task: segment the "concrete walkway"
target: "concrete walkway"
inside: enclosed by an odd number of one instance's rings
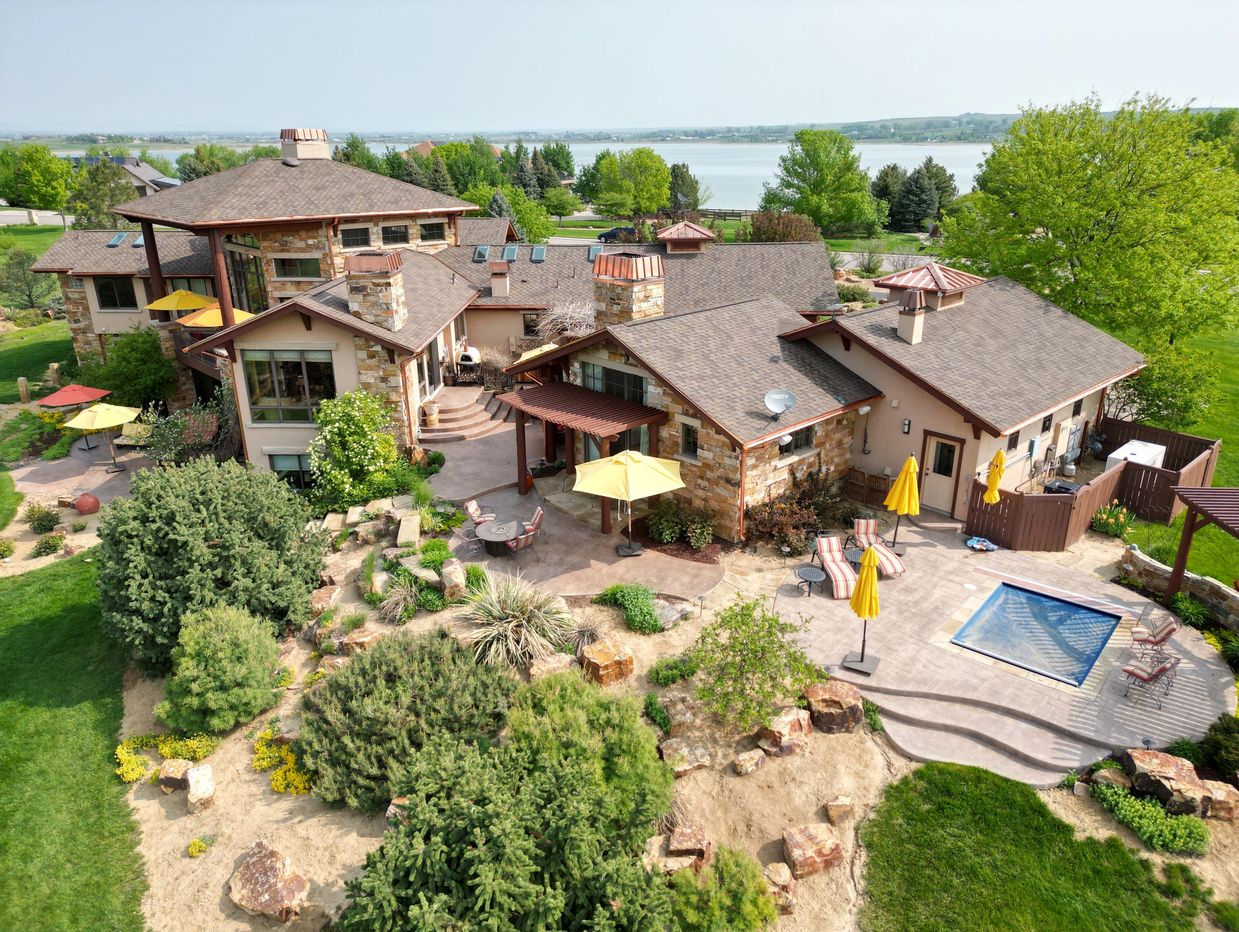
[[[460,502],[488,493],[516,486],[516,429],[514,424],[505,424],[495,433],[473,440],[454,441],[440,446],[429,445],[427,449],[438,449],[446,456],[445,467],[430,479],[430,484],[436,495],[449,501]],[[526,449],[531,462],[536,460],[542,448],[542,434],[540,424],[526,424]]]
[[[84,492],[92,492],[103,504],[128,493],[131,474],[154,465],[150,459],[133,450],[117,449],[117,462],[127,467],[121,472],[109,473],[106,468],[112,464],[106,440],[101,436],[94,436],[91,441],[94,448],[89,450],[84,447],[84,439],[74,443],[70,455],[58,460],[45,461],[37,459],[9,470],[16,489],[31,500],[53,502],[61,495],[77,496]]]

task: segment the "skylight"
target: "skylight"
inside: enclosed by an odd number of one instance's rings
[[[592,263],[601,252],[603,248],[602,245],[590,245],[588,249],[587,260]]]
[[[123,232],[114,235],[106,244],[108,248],[114,248],[120,245],[128,234]]]
[[[473,256],[473,261],[478,263],[487,261],[490,245],[478,245],[475,249]]]
[[[517,260],[518,248],[514,243],[509,245],[505,245],[502,255],[503,260],[508,261],[513,261]]]
[[[546,251],[546,245],[534,245],[531,251],[530,262],[539,263],[545,261]]]
[[[137,238],[131,245],[135,248],[144,247],[144,235],[140,234]]]

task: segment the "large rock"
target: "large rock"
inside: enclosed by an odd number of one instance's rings
[[[737,775],[748,775],[766,764],[767,755],[760,749],[755,749],[738,754],[732,763]]]
[[[324,672],[326,674],[330,674],[339,670],[346,666],[348,661],[348,657],[341,655],[329,655],[323,657],[320,662],[317,669]]]
[[[1132,782],[1132,791],[1138,794],[1155,796],[1170,814],[1196,814],[1207,808],[1208,790],[1198,776],[1190,761],[1162,752],[1142,749],[1128,749],[1118,758]]]
[[[396,536],[396,546],[402,547],[418,546],[421,537],[420,528],[420,514],[412,513],[404,516],[400,519]]]
[[[839,796],[827,802],[824,806],[828,820],[833,825],[838,826],[847,820],[853,818],[855,811],[853,801],[850,796]]]
[[[709,862],[712,852],[712,845],[701,826],[689,823],[676,826],[669,839],[667,849],[668,855],[675,857],[687,856],[699,860],[702,865]]]
[[[389,497],[388,498],[378,499],[370,501],[365,507],[366,511],[371,514],[378,515],[386,515],[394,510],[393,499]]]
[[[567,671],[579,666],[579,660],[572,654],[557,652],[545,658],[533,661],[529,668],[529,675],[531,680],[540,678]]]
[[[776,906],[782,914],[790,914],[794,911],[796,882],[790,869],[784,861],[778,861],[770,864],[765,867],[763,872],[768,885],[769,892],[775,901]]]
[[[672,629],[682,619],[691,614],[691,608],[681,603],[673,603],[661,598],[655,598],[654,603],[655,614],[664,631]]]
[[[601,639],[585,647],[582,651],[582,664],[586,678],[600,685],[605,686],[623,680],[632,674],[634,661],[633,656],[625,647],[610,639]]]
[[[1092,783],[1096,784],[1116,786],[1128,790],[1132,789],[1132,781],[1123,770],[1115,768],[1104,768],[1093,771],[1089,779]]]
[[[345,528],[346,515],[343,513],[333,512],[327,514],[322,520],[321,525],[322,529],[331,532],[337,532]]]
[[[365,511],[364,506],[357,505],[349,508],[346,514],[344,524],[349,527],[354,527],[362,522]]]
[[[441,571],[442,587],[445,598],[450,602],[458,601],[464,599],[467,594],[467,579],[464,565],[459,559],[451,558],[444,562]]]
[[[668,853],[669,835],[656,835],[647,840],[642,857],[642,861],[647,870],[651,872],[657,871],[668,875],[693,867],[695,860],[693,856],[672,856]]]
[[[384,636],[383,632],[376,630],[369,630],[363,627],[350,632],[343,640],[344,653],[350,656],[368,650]]]
[[[677,779],[694,770],[709,767],[711,763],[710,751],[705,745],[682,738],[669,738],[659,743],[659,750],[663,760],[671,766]]]
[[[661,701],[668,714],[671,724],[669,732],[671,736],[679,736],[693,730],[697,723],[701,710],[701,705],[699,701],[690,695],[676,693],[666,695]]]
[[[188,811],[192,813],[200,812],[213,806],[215,794],[215,784],[211,764],[199,764],[190,768],[186,773],[188,788],[186,800]]]
[[[388,525],[386,519],[379,519],[358,524],[354,529],[354,536],[358,543],[365,545],[372,545],[383,539],[388,531]]]
[[[399,558],[399,564],[408,570],[415,579],[428,585],[441,590],[443,586],[443,582],[438,572],[432,569],[420,565],[420,557],[415,555]]]
[[[341,588],[337,585],[322,586],[311,594],[310,606],[312,615],[316,618],[335,605],[339,598]]]
[[[809,713],[797,707],[790,706],[783,708],[773,716],[769,724],[758,732],[759,743],[765,749],[777,750],[792,737],[808,735],[813,731]]]
[[[248,849],[229,882],[229,896],[233,903],[249,914],[266,917],[288,923],[298,915],[308,896],[310,883],[303,877],[293,872],[290,860],[261,840]]]
[[[375,595],[381,596],[386,592],[390,578],[390,574],[383,570],[376,568],[371,572],[368,590],[363,588],[362,596]],[[362,588],[363,578],[359,576],[359,588]]]
[[[842,844],[832,827],[826,823],[812,823],[786,829],[783,835],[785,859],[790,866],[793,876],[798,879],[814,874],[840,863],[843,857]]]
[[[1205,814],[1209,817],[1226,821],[1235,821],[1239,813],[1239,790],[1227,783],[1217,781],[1205,780],[1203,782],[1209,796],[1208,810]]]
[[[830,734],[852,732],[858,729],[864,720],[861,694],[856,687],[837,679],[831,679],[824,683],[813,684],[805,689],[804,696],[807,701],[812,722],[819,730]]]
[[[160,788],[164,794],[170,794],[175,791],[188,789],[189,783],[186,775],[188,770],[194,766],[192,761],[181,759],[166,759],[159,766],[158,781]]]

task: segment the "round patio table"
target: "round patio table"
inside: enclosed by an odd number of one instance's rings
[[[863,549],[857,548],[848,548],[844,550],[844,558],[852,565],[859,567],[864,553]]]
[[[801,582],[806,587],[807,595],[811,597],[813,584],[816,583],[822,585],[827,577],[825,572],[819,568],[811,564],[805,564],[798,567],[795,572],[796,575]]]
[[[522,528],[520,522],[514,519],[496,520],[480,524],[476,529],[477,538],[483,542],[486,553],[492,556],[501,556],[508,552],[507,542],[520,535]]]

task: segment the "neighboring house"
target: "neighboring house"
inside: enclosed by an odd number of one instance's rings
[[[110,161],[118,165],[125,171],[134,187],[138,197],[143,197],[182,184],[178,179],[166,177],[156,168],[134,157],[118,156],[109,156]],[[88,157],[82,156],[71,159],[75,167],[97,164],[101,158],[96,156]]]
[[[458,222],[458,245],[465,247],[475,247],[479,245],[502,244],[519,241],[520,237],[511,220],[503,217],[490,217],[461,217]]]

